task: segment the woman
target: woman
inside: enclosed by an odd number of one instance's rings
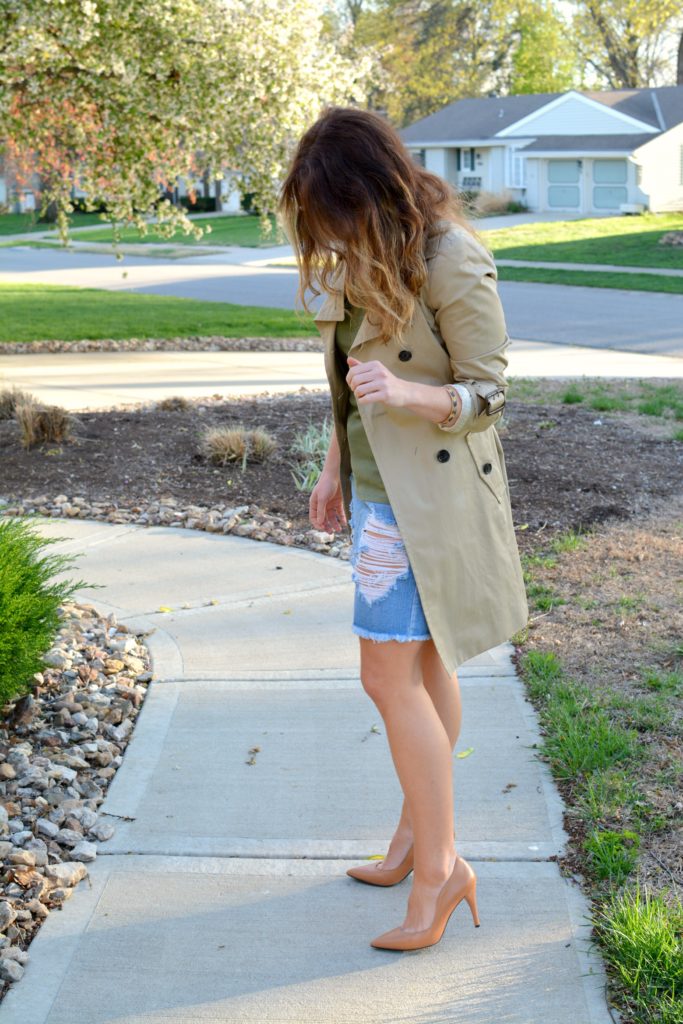
[[[316,528],[334,532],[352,525],[351,565],[355,589],[353,632],[359,636],[362,685],[381,713],[404,798],[400,820],[383,862],[349,869],[348,875],[372,885],[393,885],[415,870],[404,922],[371,941],[378,948],[414,949],[438,943],[454,908],[465,898],[477,927],[476,872],[454,849],[452,753],[460,731],[461,705],[456,665],[503,641],[527,624],[528,608],[513,524],[503,450],[494,426],[504,408],[507,335],[492,258],[464,218],[456,193],[444,180],[418,166],[393,128],[378,114],[353,108],[328,107],[300,139],[277,203],[279,219],[296,253],[300,278],[298,299],[318,285],[328,294],[315,319],[325,343],[325,366],[331,390],[334,427],[324,467],[310,498],[310,519]]]

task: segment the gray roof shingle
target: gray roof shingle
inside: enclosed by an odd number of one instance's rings
[[[521,152],[553,150],[570,152],[590,150],[602,152],[617,151],[630,151],[656,137],[658,133],[645,134],[576,136],[539,136],[526,145],[518,147]]]
[[[460,140],[481,140],[488,139],[566,93],[547,93],[461,99],[399,131],[400,136],[406,144],[427,143],[454,143]],[[666,130],[683,121],[683,85],[669,87],[615,90],[601,92],[576,90],[583,95],[623,114],[634,117],[659,130]],[[653,100],[653,92],[657,98],[664,122],[663,129]],[[593,136],[592,141],[603,137]]]

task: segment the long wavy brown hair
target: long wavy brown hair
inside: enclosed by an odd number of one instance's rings
[[[457,223],[476,236],[463,211],[463,205],[453,185],[417,164],[393,126],[378,113],[363,109],[328,105],[298,142],[285,179],[280,188],[276,209],[277,219],[294,250],[299,272],[299,286],[296,298],[311,313],[304,294],[309,290],[316,296],[333,291],[332,279],[341,260],[345,263],[345,289],[349,302],[364,309],[386,344],[392,336],[401,337],[414,312],[416,298],[428,275],[424,251],[427,238],[446,229],[436,225],[439,220]]]

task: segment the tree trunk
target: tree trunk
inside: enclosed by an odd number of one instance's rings
[[[677,61],[677,85],[683,85],[683,32],[682,30],[679,42]]]

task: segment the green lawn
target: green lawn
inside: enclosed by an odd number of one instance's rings
[[[655,268],[662,267],[683,269],[683,247],[659,246],[658,239],[670,230],[683,230],[683,214],[646,214],[638,216],[625,216],[527,224],[499,230],[483,230],[479,233],[497,258],[559,262],[608,264]]]
[[[136,228],[124,228],[121,232],[121,242],[165,243],[215,246],[233,246],[268,247],[280,244],[286,244],[286,238],[277,235],[276,231],[267,239],[261,236],[259,217],[250,215],[226,215],[208,219],[202,219],[197,222],[201,227],[211,226],[211,231],[205,234],[201,240],[195,240],[192,235],[176,232],[170,240],[164,239],[154,232],[152,226],[145,237]],[[73,231],[74,240],[97,242],[113,242],[113,232],[111,227],[104,226],[99,230],[86,231]],[[275,219],[271,216],[270,220],[275,229]]]
[[[523,281],[539,283],[600,288],[683,294],[683,277],[672,277],[651,273],[640,273],[628,274],[606,271],[557,270],[548,268],[539,268],[498,266],[498,276],[500,281]]]
[[[302,337],[319,335],[312,318],[287,310],[198,301],[190,299],[117,291],[31,284],[0,284],[0,342],[16,341],[148,338],[165,338],[210,335],[229,337]]]
[[[0,215],[0,236],[5,235],[34,232],[42,232],[56,230],[55,225],[48,223],[38,223],[36,213],[25,213],[21,214],[8,214]],[[99,223],[98,214],[91,214],[75,213],[73,217],[73,224],[80,226],[85,226]]]

